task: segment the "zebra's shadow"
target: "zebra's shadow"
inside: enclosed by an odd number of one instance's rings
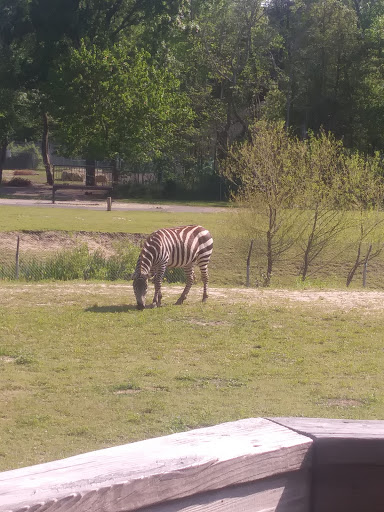
[[[137,311],[137,306],[135,305],[116,305],[102,306],[94,305],[85,309],[86,312],[101,313],[122,313],[130,311]]]

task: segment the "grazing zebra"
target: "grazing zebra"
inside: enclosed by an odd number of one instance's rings
[[[139,256],[133,278],[133,286],[138,309],[144,309],[148,283],[148,278],[154,276],[155,292],[152,305],[156,307],[160,306],[162,297],[161,288],[162,280],[167,267],[173,268],[178,267],[184,269],[186,276],[186,285],[176,304],[182,304],[187,296],[194,280],[194,265],[198,265],[200,269],[204,287],[203,296],[203,303],[208,297],[207,291],[208,277],[208,266],[213,246],[213,240],[208,230],[198,225],[192,225],[173,228],[160,229],[151,234],[146,240]]]

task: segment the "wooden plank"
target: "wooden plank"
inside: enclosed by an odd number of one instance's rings
[[[384,512],[384,421],[368,420],[349,420],[302,418],[273,418],[278,424],[285,426],[310,437],[314,440],[313,455],[312,508],[313,512]]]
[[[323,437],[330,438],[351,438],[374,439],[379,439],[384,438],[384,420],[359,420],[339,419],[317,418],[280,417],[279,417],[275,418],[268,418],[270,420],[299,432],[305,433],[314,438],[319,439]]]
[[[59,510],[82,512],[89,511],[127,512],[151,505],[258,480],[308,467],[311,457],[311,440],[273,422],[259,418],[255,418],[158,438],[88,453],[62,460],[26,468],[0,473],[0,512],[25,510],[51,512]]]
[[[309,468],[298,471],[249,483],[191,496],[183,499],[143,508],[139,512],[248,512],[301,512],[309,512],[310,502],[310,484],[311,474]]]
[[[312,418],[270,418],[279,424],[311,438],[315,441],[316,451],[316,460],[317,464],[375,464],[384,465],[384,421],[374,420],[355,420]]]

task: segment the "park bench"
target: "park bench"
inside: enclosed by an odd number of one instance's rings
[[[91,186],[74,184],[54,184],[52,187],[52,202],[54,205],[55,201],[55,195],[57,190],[83,190],[87,192],[90,191],[104,191],[107,193],[111,194],[113,188],[112,186],[100,185]]]

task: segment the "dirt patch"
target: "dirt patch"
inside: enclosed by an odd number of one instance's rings
[[[2,232],[0,245],[3,252],[12,253],[16,253],[17,238],[20,237],[20,254],[28,253],[33,255],[38,254],[45,254],[56,253],[65,250],[70,250],[85,244],[91,252],[99,251],[106,256],[110,256],[116,253],[116,247],[121,243],[131,243],[140,246],[146,235],[139,234],[119,233],[111,233],[79,232],[69,233],[53,231],[24,231],[20,232]]]
[[[7,356],[0,356],[0,362],[9,363],[10,363],[14,362],[16,358]]]
[[[384,292],[378,291],[322,290],[292,290],[274,289],[266,290],[246,288],[226,288],[210,287],[208,303],[223,303],[226,307],[240,303],[245,307],[250,304],[266,307],[285,308],[300,305],[329,313],[342,310],[346,312],[356,310],[367,314],[384,311]],[[55,282],[55,283],[14,284],[6,287],[6,293],[0,294],[0,305],[14,302],[18,300],[18,296],[28,296],[32,305],[41,304],[55,305],[57,303],[76,304],[78,294],[99,297],[110,298],[112,304],[116,302],[116,296],[123,297],[125,302],[135,304],[132,286],[132,282],[118,283]],[[184,286],[168,285],[163,285],[163,302],[165,306],[173,304],[176,297],[180,296]],[[202,294],[200,285],[194,285],[191,290],[186,304],[200,302]],[[148,296],[148,305],[150,305],[154,285],[150,285]],[[217,325],[214,320],[208,325]],[[36,295],[37,288],[41,291]],[[196,318],[196,322],[202,321]]]
[[[335,309],[349,310],[353,309],[374,310],[384,310],[384,292],[380,291],[369,291],[331,290],[298,290],[272,289],[268,290],[245,288],[247,289],[235,288],[228,289],[214,288],[210,288],[210,296],[216,298],[234,302],[243,301],[251,303],[286,305],[293,305],[299,303],[308,305],[313,307],[330,310]]]
[[[328,399],[325,404],[330,407],[343,408],[357,407],[361,407],[363,405],[363,401],[355,399],[351,399],[341,398],[337,399],[336,398],[332,399]]]

